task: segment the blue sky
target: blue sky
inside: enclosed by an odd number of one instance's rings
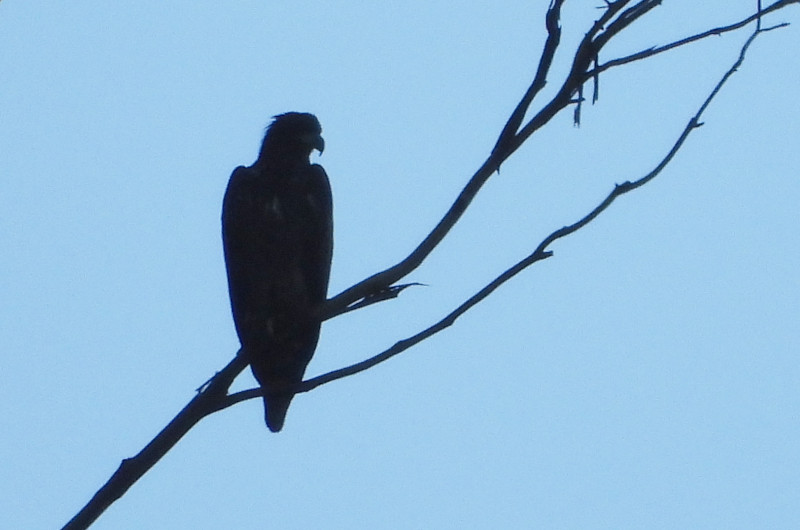
[[[673,163],[650,185],[621,199],[589,227],[551,247],[556,255],[523,273],[444,332],[379,367],[296,398],[280,435],[265,430],[260,402],[248,401],[206,419],[97,521],[97,529],[170,528],[795,528],[800,526],[800,367],[800,293],[797,213],[800,196],[798,73],[791,51],[799,41],[796,7],[769,19],[796,24],[762,36]],[[0,292],[0,411],[4,427],[0,443],[0,527],[53,528],[64,524],[114,471],[121,459],[137,453],[238,349],[228,303],[219,229],[221,197],[233,167],[252,163],[269,116],[290,110],[314,111],[322,122],[327,151],[320,159],[332,181],[335,205],[335,246],[331,295],[402,258],[424,237],[483,159],[532,76],[544,38],[542,18],[548,2],[482,3],[458,8],[441,1],[344,6],[326,2],[5,2],[0,3]],[[326,322],[309,377],[368,357],[437,320],[557,229],[588,213],[616,183],[640,177],[657,163],[735,56],[747,32],[714,39],[603,75],[599,104],[585,108],[580,129],[565,112],[527,143],[489,182],[449,237],[408,280],[425,283],[392,301]],[[736,20],[750,12],[756,1],[666,1],[606,51],[608,59]],[[598,14],[597,2],[568,2],[562,17],[564,47],[545,93],[553,94],[572,48]],[[254,386],[249,372],[236,380],[235,390]]]

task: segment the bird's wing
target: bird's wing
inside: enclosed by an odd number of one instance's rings
[[[255,330],[248,330],[248,322],[252,322],[261,315],[266,315],[269,309],[270,291],[270,252],[274,246],[275,231],[269,216],[264,215],[263,208],[267,191],[253,169],[240,166],[235,169],[230,179],[223,202],[222,221],[222,231],[224,251],[234,320],[240,339],[246,341],[246,336]]]
[[[303,229],[306,243],[304,251],[305,256],[302,263],[303,273],[308,283],[312,299],[316,304],[324,302],[326,298],[332,258],[333,244],[332,196],[328,178],[323,168],[315,164],[308,167],[308,186],[307,191],[308,211],[309,215],[303,221],[305,225]]]

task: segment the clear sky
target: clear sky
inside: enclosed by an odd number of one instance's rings
[[[656,181],[617,202],[596,223],[551,247],[556,256],[529,269],[441,334],[377,368],[296,397],[280,435],[266,431],[260,401],[248,401],[205,419],[96,523],[97,529],[184,528],[462,528],[800,528],[800,255],[798,236],[800,111],[798,107],[800,12],[795,6],[769,19],[796,24],[762,36],[677,158]],[[402,258],[425,236],[490,150],[503,123],[530,81],[544,38],[545,1],[475,2],[454,7],[453,2],[132,2],[6,0],[0,3],[0,434],[0,528],[60,528],[127,457],[136,454],[238,349],[228,301],[219,229],[221,197],[233,167],[252,163],[270,116],[290,110],[315,112],[322,124],[327,149],[321,158],[335,190],[335,246],[331,295]],[[603,75],[599,104],[584,108],[581,128],[572,127],[571,111],[558,116],[504,165],[444,243],[407,280],[425,283],[392,301],[326,322],[309,377],[363,359],[434,322],[558,228],[583,216],[618,182],[641,177],[661,159],[721,74],[732,64],[747,32],[717,38]],[[755,7],[756,0],[668,0],[606,52],[605,60],[739,19]],[[573,46],[597,16],[601,1],[570,1],[563,12],[564,44],[546,92],[553,94]],[[249,371],[236,380],[235,390],[254,386]]]

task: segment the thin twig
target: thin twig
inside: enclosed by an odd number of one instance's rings
[[[651,57],[713,36],[719,36],[729,32],[735,31],[755,21],[759,24],[764,15],[793,4],[800,4],[800,0],[780,0],[766,8],[762,9],[759,2],[758,12],[739,21],[728,25],[715,28],[678,40],[666,45],[648,48],[630,55],[608,61],[588,72],[591,75],[599,74],[612,68]],[[778,26],[784,26],[787,24],[779,24]]]

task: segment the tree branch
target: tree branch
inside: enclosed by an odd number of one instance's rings
[[[780,0],[769,6],[762,9],[759,1],[759,10],[758,12],[739,21],[728,25],[715,28],[671,43],[663,46],[649,48],[633,54],[606,62],[589,72],[590,75],[595,75],[612,68],[651,57],[713,36],[720,36],[726,33],[738,30],[751,23],[756,21],[758,25],[758,29],[761,29],[760,24],[763,16],[793,4],[800,4],[800,0]],[[779,24],[779,28],[787,24]]]
[[[198,393],[153,440],[149,443],[134,457],[123,460],[119,467],[110,478],[97,492],[87,504],[64,526],[62,530],[75,530],[88,528],[111,504],[122,496],[133,484],[151,468],[197,423],[207,415],[219,409],[218,404],[225,397],[232,382],[248,364],[240,350],[234,358],[204,386]]]
[[[550,70],[555,53],[560,43],[561,29],[559,24],[561,8],[565,0],[557,0],[552,2],[546,14],[545,23],[548,35],[534,78],[530,86],[512,113],[500,134],[492,152],[492,156],[501,160],[507,159],[506,145],[517,133],[530,106],[535,97],[546,85],[546,78]]]
[[[557,95],[520,129],[531,104],[544,85],[560,38],[559,16],[564,0],[553,0],[545,18],[548,36],[534,79],[506,123],[491,154],[470,179],[446,214],[412,253],[399,263],[356,284],[329,300],[319,308],[318,314],[325,319],[393,297],[411,284],[392,286],[401,278],[419,266],[456,223],[485,182],[518,147],[558,112],[574,102],[572,97],[586,80],[609,68],[637,60],[708,36],[738,29],[764,15],[800,1],[782,0],[739,23],[703,33],[665,47],[651,49],[642,57],[629,56],[589,69],[592,62],[596,63],[599,50],[621,31],[660,3],[654,0],[644,0],[623,11],[629,0],[607,2],[606,10],[579,44],[570,72]],[[119,498],[197,423],[206,416],[244,400],[260,396],[258,388],[227,396],[231,383],[249,364],[240,350],[232,361],[199,389],[197,394],[171,422],[136,456],[124,460],[109,480],[63,529],[87,529],[115,500]],[[618,197],[644,185],[660,173],[673,158],[692,131],[701,125],[700,118],[722,87],[742,63],[749,47],[758,35],[773,28],[761,29],[760,24],[743,46],[738,59],[722,78],[687,125],[669,152],[651,172],[637,180],[617,185],[601,203],[577,222],[553,232],[530,254],[505,271],[436,323],[375,356],[350,366],[302,382],[297,391],[306,392],[324,384],[358,373],[383,362],[448,327],[462,315],[527,267],[553,255],[547,248],[555,241],[575,232],[596,218]]]
[[[469,181],[446,213],[434,228],[408,256],[394,266],[373,275],[349,288],[330,299],[318,309],[317,313],[323,321],[343,313],[351,305],[359,300],[387,288],[417,268],[443,239],[464,213],[471,202],[492,174],[499,171],[500,165],[520,147],[524,141],[559,112],[572,103],[572,96],[587,79],[586,73],[599,50],[594,37],[606,35],[600,47],[657,4],[656,0],[645,0],[625,12],[607,30],[602,30],[631,0],[624,0],[608,3],[605,12],[593,25],[579,45],[571,70],[558,93],[520,132],[516,133],[535,96],[545,84],[553,57],[560,41],[560,29],[559,24],[560,10],[565,0],[553,0],[546,14],[547,39],[534,80],[518,104],[501,132],[491,153]]]

